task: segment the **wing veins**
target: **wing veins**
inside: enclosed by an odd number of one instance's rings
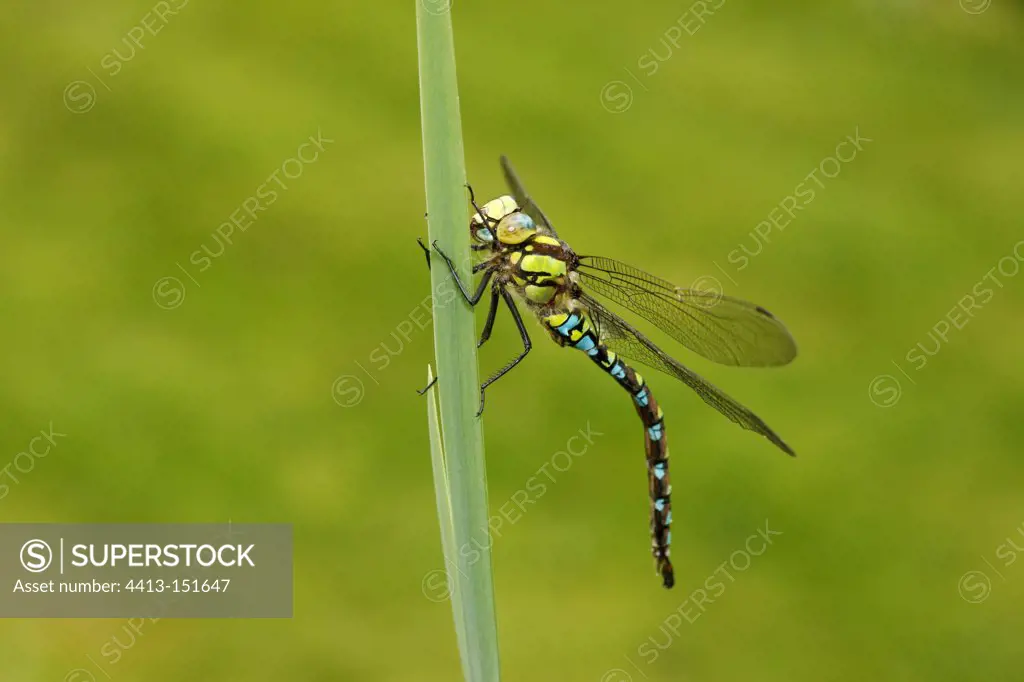
[[[597,287],[597,291],[613,300],[620,298],[619,302],[650,320],[677,340],[688,347],[695,341],[690,340],[685,327],[677,328],[670,316],[666,318],[658,315],[659,311],[656,307],[647,305],[643,293],[648,295],[667,305],[674,313],[685,316],[696,326],[701,327],[717,337],[721,346],[729,350],[732,356],[733,364],[741,364],[742,358],[729,341],[737,334],[732,333],[721,324],[718,317],[710,309],[702,319],[689,310],[679,307],[676,295],[669,296],[665,293],[651,290],[625,277],[622,273],[604,271],[611,275],[607,281],[583,271],[585,281],[593,284],[595,280],[611,286],[615,291],[614,295]],[[622,282],[622,286],[615,286],[615,280]],[[640,282],[648,283],[645,279]],[[637,292],[638,288],[642,293]]]
[[[577,270],[585,287],[589,285],[596,292],[632,310],[657,326],[689,349],[711,360],[729,365],[748,366],[771,366],[789,363],[797,353],[795,343],[782,323],[764,309],[741,299],[679,287],[634,267],[605,257],[582,256]]]
[[[599,338],[610,348],[625,357],[675,377],[695,391],[706,403],[738,425],[761,435],[788,454],[795,455],[794,451],[757,415],[691,370],[661,351],[656,345],[618,316],[604,307],[589,295],[581,294],[580,300],[588,309],[597,329]]]

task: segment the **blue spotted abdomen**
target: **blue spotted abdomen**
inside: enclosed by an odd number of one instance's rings
[[[568,345],[584,352],[600,367],[632,395],[635,408],[645,427],[645,444],[651,505],[650,524],[653,554],[665,588],[674,585],[674,575],[669,556],[671,513],[671,487],[668,470],[668,451],[664,431],[664,414],[641,376],[600,341],[589,315],[579,311],[551,315],[543,318],[544,323]]]

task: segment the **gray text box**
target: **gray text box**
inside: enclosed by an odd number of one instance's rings
[[[287,618],[292,616],[293,578],[291,524],[227,524],[0,524],[0,617],[29,618],[170,618],[181,617],[260,618]]]

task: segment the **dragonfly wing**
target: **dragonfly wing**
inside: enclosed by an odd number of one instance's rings
[[[553,236],[558,237],[557,233],[542,211],[526,191],[506,156],[500,156],[500,162],[508,188],[523,212],[530,216],[538,226],[543,226]]]
[[[681,288],[639,269],[609,258],[589,256],[580,256],[578,270],[581,285],[629,309],[654,324],[687,348],[712,361],[731,366],[779,366],[791,362],[797,354],[795,341],[783,324],[765,309],[752,303],[712,292]]]
[[[719,389],[659,349],[656,345],[618,316],[604,307],[590,296],[582,294],[579,299],[587,307],[598,333],[598,337],[610,348],[623,356],[673,376],[685,383],[708,404],[740,426],[763,436],[789,455],[795,455],[794,451],[755,414]]]

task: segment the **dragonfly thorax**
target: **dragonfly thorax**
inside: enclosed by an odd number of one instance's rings
[[[574,284],[573,271],[577,258],[568,245],[556,238],[531,229],[520,243],[502,244],[503,280],[525,299],[528,304],[544,307],[558,303],[563,300]]]

